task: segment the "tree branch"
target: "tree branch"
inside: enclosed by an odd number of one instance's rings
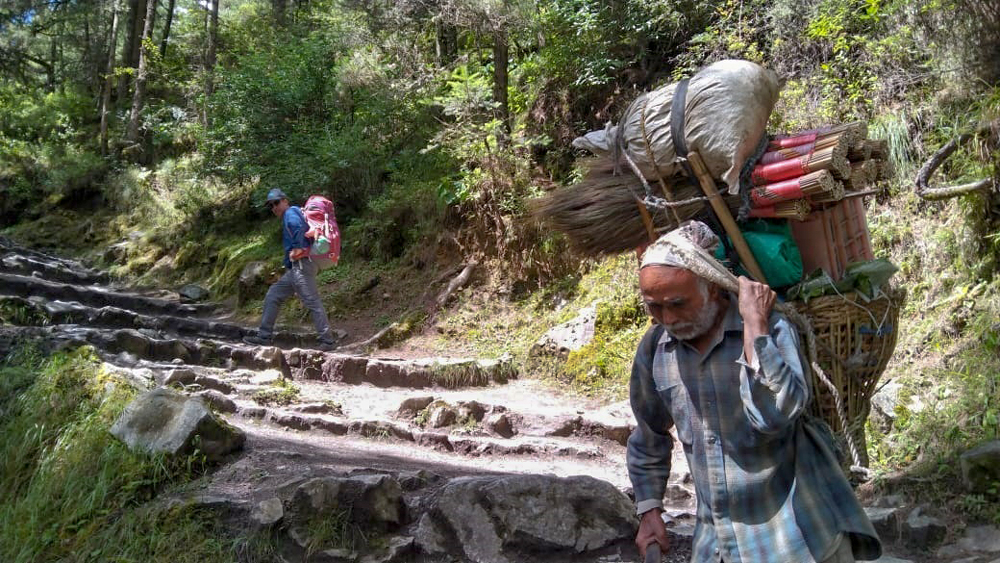
[[[933,187],[929,185],[930,178],[940,166],[957,148],[977,135],[989,132],[989,127],[984,125],[973,132],[964,133],[953,139],[936,151],[919,170],[915,182],[917,195],[926,200],[941,200],[962,195],[987,188],[993,185],[993,180],[988,178],[965,184],[945,187]]]

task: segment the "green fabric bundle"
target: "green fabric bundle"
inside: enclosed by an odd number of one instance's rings
[[[798,283],[802,279],[803,267],[800,253],[791,233],[791,228],[787,220],[775,220],[755,219],[741,225],[741,231],[747,243],[769,284],[773,288],[779,288]],[[729,266],[722,244],[716,248],[715,257]],[[749,276],[742,266],[735,271],[739,275]]]

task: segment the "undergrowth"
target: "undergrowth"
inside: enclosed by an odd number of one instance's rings
[[[163,510],[140,507],[168,488],[196,478],[206,470],[200,455],[176,458],[133,452],[107,432],[136,391],[104,370],[92,349],[86,347],[45,356],[38,347],[25,342],[0,363],[0,498],[0,559],[15,563],[45,561],[232,561],[232,551],[235,545],[246,545],[247,560],[263,561],[268,548],[260,542],[227,537],[214,517],[186,507]]]

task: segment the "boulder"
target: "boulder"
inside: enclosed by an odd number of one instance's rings
[[[964,537],[958,541],[958,546],[966,551],[996,553],[1000,552],[1000,530],[995,526],[984,525],[982,526],[973,526],[968,528]]]
[[[900,535],[900,510],[897,508],[865,507],[865,512],[879,536],[884,541],[893,542],[899,539]]]
[[[488,409],[485,405],[473,400],[460,402],[458,406],[458,417],[463,420],[473,420],[478,423],[482,421]]]
[[[207,300],[211,293],[206,289],[196,284],[188,284],[183,286],[178,291],[178,293],[181,297],[181,301],[186,303],[197,302]]]
[[[192,452],[197,447],[210,461],[215,461],[243,446],[245,439],[244,433],[217,418],[200,397],[187,397],[168,388],[160,387],[140,396],[130,403],[111,429],[111,433],[131,448],[174,455],[184,455]]]
[[[550,356],[567,357],[570,352],[578,350],[590,343],[594,337],[597,316],[596,303],[581,310],[577,317],[567,322],[552,328],[533,345],[530,352],[531,356]]]
[[[973,449],[961,454],[960,461],[962,475],[966,486],[971,492],[984,493],[995,483],[1000,482],[1000,440],[993,440],[984,443]]]
[[[365,530],[387,529],[401,524],[404,516],[402,490],[398,481],[390,475],[382,474],[370,474],[341,477],[328,477],[311,479],[299,485],[292,497],[288,510],[289,514],[299,518],[348,509],[350,521]]]
[[[282,501],[276,497],[272,497],[256,504],[252,510],[250,516],[251,523],[257,528],[267,528],[279,522],[284,516]]]
[[[433,396],[419,396],[417,397],[410,397],[404,400],[400,405],[397,411],[397,417],[404,419],[411,419],[414,417],[421,411],[428,407],[435,399]]]
[[[427,407],[428,414],[427,419],[427,426],[431,428],[440,428],[450,426],[456,423],[457,419],[457,413],[455,409],[443,401],[436,401]]]
[[[195,394],[205,399],[210,406],[218,412],[227,413],[235,413],[238,407],[234,401],[217,390],[211,389],[206,389]]]
[[[504,438],[512,438],[515,434],[514,426],[511,422],[510,417],[507,413],[493,413],[486,418],[484,424],[487,430],[495,434]]]
[[[561,551],[567,554],[579,553],[599,549],[611,543],[633,537],[637,526],[632,503],[611,484],[586,476],[564,478],[542,475],[515,475],[496,478],[484,477],[468,477],[454,479],[444,486],[432,501],[429,521],[420,521],[416,541],[421,550],[430,553],[446,550],[476,563],[512,563],[524,560],[523,554]]]
[[[911,511],[904,523],[902,529],[904,542],[914,549],[924,551],[928,550],[941,542],[945,537],[947,529],[944,523],[939,519],[926,513],[925,506],[918,506]]]
[[[889,433],[896,418],[896,408],[899,402],[899,393],[902,387],[900,383],[896,381],[891,381],[884,385],[872,396],[870,416],[874,424],[876,424],[882,433]]]
[[[267,279],[267,266],[265,262],[259,261],[254,261],[246,264],[240,274],[238,281],[238,290],[237,295],[239,304],[242,304],[251,299],[262,297],[266,291]]]

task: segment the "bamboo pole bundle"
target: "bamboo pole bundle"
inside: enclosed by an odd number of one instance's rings
[[[847,194],[843,183],[834,181],[832,188],[828,191],[818,194],[809,198],[810,202],[813,204],[836,202],[842,200]]]
[[[860,191],[866,189],[869,184],[864,170],[858,169],[854,169],[852,164],[852,173],[849,178],[843,180],[843,183],[845,191]]]
[[[866,139],[868,134],[867,125],[862,122],[858,121],[851,123],[833,126],[828,126],[790,134],[774,136],[768,146],[768,150],[776,150],[813,142],[818,142],[817,148],[823,148],[825,143],[832,143],[834,138],[841,138],[849,147]]]
[[[847,159],[850,146],[842,135],[838,134],[833,136],[819,139],[815,141],[765,152],[758,163],[760,165],[772,164],[776,162],[790,160],[808,155],[813,152],[817,152],[824,149],[832,149],[832,153],[835,159]]]
[[[848,151],[848,157],[852,162],[859,161],[868,160],[871,158],[872,148],[870,142],[865,140],[852,144]]]
[[[829,170],[836,178],[845,178],[849,176],[851,171],[849,162],[846,157],[837,155],[838,147],[834,146],[813,152],[808,155],[794,159],[756,166],[752,172],[753,185],[758,186],[789,179],[820,170]]]
[[[869,160],[852,162],[850,166],[852,171],[850,177],[851,179],[856,174],[860,173],[864,178],[867,183],[874,182],[877,178],[879,171],[879,166],[877,161]]]
[[[749,213],[749,217],[760,218],[784,218],[795,219],[799,221],[804,221],[808,216],[812,208],[809,202],[803,198],[798,200],[778,202],[774,206],[757,208],[752,208]]]
[[[753,188],[751,192],[752,207],[770,207],[781,201],[787,201],[814,196],[819,196],[834,189],[837,184],[828,170],[819,170],[808,174],[787,180]]]

